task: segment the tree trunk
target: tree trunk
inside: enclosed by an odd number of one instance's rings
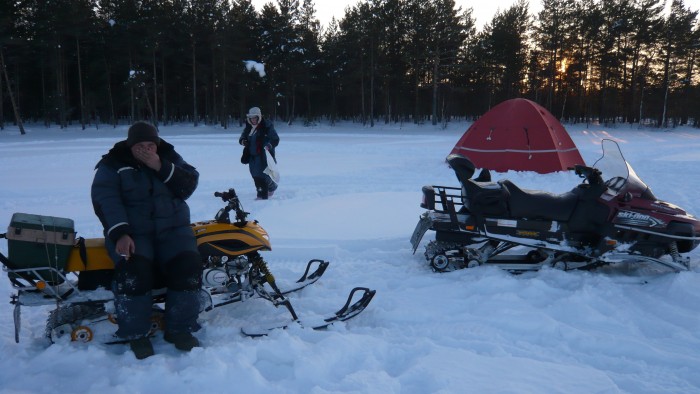
[[[433,67],[433,81],[432,104],[432,124],[433,126],[437,125],[437,108],[438,104],[437,100],[438,96],[438,86],[439,74],[438,76],[439,68],[439,58],[437,52],[435,55]]]
[[[670,87],[671,63],[671,49],[669,44],[667,51],[664,61],[663,92],[664,90],[663,104],[661,116],[658,123],[659,127],[667,126],[666,114],[667,110],[668,100],[668,94]]]
[[[110,123],[113,127],[116,127],[117,122],[114,109],[113,93],[111,87],[111,68],[103,54],[103,59],[105,64],[106,70],[107,89],[108,97],[110,112]]]
[[[360,87],[361,105],[361,110],[362,124],[365,125],[366,123],[366,107],[365,100],[366,102],[365,95],[365,80],[364,61],[364,57],[361,57],[360,77],[361,79]]]
[[[81,65],[80,46],[78,37],[76,37],[76,47],[77,61],[78,71],[79,93],[80,114],[81,124],[82,130],[85,130],[86,126],[85,115],[84,97],[83,93],[82,72]]]
[[[13,110],[16,122],[18,126],[19,130],[22,135],[26,134],[24,129],[22,120],[20,116],[18,107],[15,101],[10,82],[5,63],[4,57],[4,53],[0,47],[0,68],[2,69],[4,76],[8,92]]]
[[[153,68],[153,81],[154,105],[152,123],[153,121],[154,126],[158,127],[158,93],[157,74],[156,51],[154,47],[153,52],[152,60]]]
[[[564,121],[566,106],[566,104],[568,96],[566,89],[564,92],[563,90],[563,102],[561,106],[561,112],[560,121]]]
[[[156,125],[154,110],[150,100],[148,91],[145,85],[143,87],[143,94],[146,102],[150,117],[152,123],[157,127],[157,123]]]
[[[337,105],[336,101],[337,99],[337,95],[335,83],[335,78],[333,74],[331,72],[331,98],[330,117],[330,121],[331,125],[335,125],[337,113]]]
[[[129,85],[130,93],[130,107],[131,105],[130,114],[130,124],[136,121],[135,97],[134,90],[134,84],[132,79],[134,75],[130,74],[134,72],[132,63],[131,52],[129,55],[129,65],[130,81]]]
[[[693,103],[694,101],[692,97],[692,85],[694,70],[694,65],[696,61],[696,54],[697,50],[692,49],[687,60],[684,82],[683,105],[681,115],[681,124],[689,124],[689,119],[692,115]],[[699,42],[696,46],[700,46]]]
[[[291,109],[289,113],[289,119],[288,124],[291,125],[293,121],[295,110],[296,112],[296,93],[295,95],[296,87],[294,83],[293,83],[290,88],[291,94]]]
[[[310,82],[307,77],[305,84],[305,95],[307,107],[306,106],[307,117],[306,115],[307,123],[307,124],[311,124],[313,120],[312,105],[311,91],[310,86]]]
[[[549,68],[547,97],[545,107],[551,110],[553,108],[554,94],[555,87],[556,69],[556,65],[558,54],[558,48],[556,48],[552,51],[550,51],[549,62]]]
[[[41,80],[42,102],[42,111],[44,123],[44,126],[48,128],[50,125],[50,117],[48,109],[48,103],[47,92],[46,83],[47,85],[46,76],[46,72],[47,67],[46,66],[45,57],[42,52],[41,61]]]
[[[221,122],[221,126],[226,130],[228,127],[228,120],[227,97],[227,87],[228,85],[226,69],[227,64],[226,63],[226,56],[224,53],[222,61],[222,89],[221,96],[222,94],[221,101],[221,114],[220,118]]]
[[[370,48],[370,107],[369,111],[370,121],[370,127],[374,127],[374,81],[375,77],[374,56],[374,38],[372,37]]]
[[[640,92],[639,111],[639,119],[640,127],[642,122],[643,117],[644,105],[644,85],[643,85],[641,86],[640,87]]]
[[[57,63],[56,70],[56,89],[59,102],[59,124],[62,129],[67,127],[66,100],[65,93],[64,63],[62,47],[59,43],[56,43],[56,59]]]
[[[192,45],[192,71],[193,93],[193,115],[194,127],[198,126],[197,100],[197,96],[196,65],[196,55],[194,39],[193,38]]]
[[[4,130],[4,108],[3,101],[4,103],[3,94],[3,85],[4,85],[2,76],[0,74],[0,130]]]
[[[169,120],[168,110],[167,105],[167,88],[166,81],[165,56],[162,56],[161,63],[161,79],[163,88],[162,95],[162,116],[161,118],[164,124],[168,124]]]

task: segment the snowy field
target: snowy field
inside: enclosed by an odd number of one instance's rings
[[[20,344],[15,343],[10,295],[14,292],[4,272],[0,280],[0,393],[416,393],[700,393],[700,250],[693,251],[691,272],[671,273],[648,267],[616,267],[590,272],[563,272],[552,269],[515,276],[490,266],[441,274],[432,272],[423,258],[422,247],[413,255],[408,241],[420,214],[421,187],[426,184],[457,185],[456,177],[443,161],[469,124],[453,123],[446,129],[406,124],[367,128],[350,123],[332,127],[324,125],[309,128],[276,124],[281,140],[278,152],[281,186],[271,201],[254,201],[255,193],[247,168],[240,164],[239,130],[184,125],[161,127],[161,135],[201,172],[199,188],[189,200],[193,221],[211,219],[222,204],[212,193],[236,187],[245,209],[270,233],[273,250],[264,255],[281,286],[298,278],[308,260],[316,257],[332,262],[323,279],[290,298],[300,316],[317,317],[339,309],[353,286],[376,288],[377,294],[363,315],[322,332],[295,327],[253,340],[239,334],[241,326],[278,319],[286,312],[258,299],[201,314],[203,328],[197,335],[204,346],[183,354],[158,337],[153,340],[157,355],[138,362],[125,345],[58,343],[48,346],[43,336],[47,307],[23,308]],[[73,218],[79,237],[99,237],[102,229],[92,210],[89,193],[95,163],[115,142],[125,137],[127,126],[63,130],[30,124],[24,137],[13,126],[0,133],[0,227],[7,226],[13,213],[22,212]],[[700,130],[685,128],[666,130],[576,125],[565,125],[587,164],[599,158],[601,138],[614,138],[640,177],[650,185],[657,197],[700,215]],[[539,174],[510,172],[493,178],[507,177],[523,188],[564,192],[581,181],[573,173]],[[7,243],[0,239],[0,252],[7,254]]]

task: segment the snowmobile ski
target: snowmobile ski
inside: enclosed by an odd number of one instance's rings
[[[280,290],[279,294],[283,296],[299,291],[319,280],[322,277],[330,263],[326,261],[318,259],[312,259],[307,264],[305,271],[299,279],[290,287]],[[243,291],[238,291],[231,293],[229,289],[225,288],[221,289],[213,288],[209,291],[212,299],[202,311],[209,311],[214,308],[238,302],[252,298],[258,298],[263,297],[258,293],[249,294]],[[311,272],[312,267],[317,264],[316,268]]]
[[[65,336],[69,336],[74,340],[85,342],[91,341],[94,333],[102,331],[99,326],[110,319],[101,302],[89,302],[84,302],[68,304],[51,312],[46,325],[46,336],[53,342]],[[202,312],[211,310],[218,307],[255,298],[263,298],[267,299],[277,306],[284,306],[292,312],[291,305],[284,296],[300,290],[316,282],[322,277],[330,263],[319,259],[315,259],[308,262],[305,271],[297,281],[292,286],[276,292],[269,292],[262,288],[257,291],[240,289],[233,292],[224,288],[202,288],[200,292],[201,308]],[[17,342],[20,326],[19,315],[22,302],[15,301],[15,329]],[[107,344],[118,344],[126,342],[116,337],[107,337],[103,342]],[[157,309],[155,309],[153,332],[158,331]],[[162,302],[164,293],[154,295],[154,303]],[[107,331],[113,331],[113,323],[107,324]]]
[[[376,291],[363,287],[355,287],[350,293],[344,306],[331,316],[315,321],[304,321],[297,319],[290,322],[279,324],[266,326],[260,325],[245,327],[241,328],[241,333],[246,336],[253,337],[259,337],[268,335],[271,331],[279,329],[286,329],[294,325],[315,330],[320,330],[325,329],[337,322],[349,320],[364,311],[375,295]],[[363,293],[354,303],[355,295],[358,291]]]

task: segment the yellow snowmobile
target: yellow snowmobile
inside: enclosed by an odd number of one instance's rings
[[[0,235],[8,240],[8,257],[0,253],[0,259],[16,293],[10,297],[14,308],[15,341],[19,342],[21,306],[55,305],[47,320],[46,335],[52,342],[66,338],[73,341],[88,342],[93,341],[98,331],[109,333],[100,335],[107,344],[119,342],[113,334],[116,329],[116,318],[112,302],[111,281],[114,265],[107,252],[103,238],[84,239],[76,236],[72,219],[21,213],[14,213],[7,234]],[[201,311],[208,311],[214,308],[256,297],[268,300],[276,306],[284,306],[289,312],[294,322],[303,325],[286,295],[316,282],[325,272],[330,262],[317,259],[309,260],[303,274],[292,287],[283,290],[279,288],[265,261],[258,252],[272,250],[268,234],[255,220],[247,220],[249,213],[244,211],[234,189],[213,194],[227,203],[212,220],[192,223],[202,261]],[[363,311],[374,296],[375,290],[357,286],[350,293],[344,306],[335,313],[320,321],[306,326],[316,329],[324,328],[336,322],[350,319]],[[164,302],[165,288],[154,292],[152,335],[163,328],[163,310],[160,305]],[[286,325],[241,330],[243,334],[251,336],[265,335],[270,329],[285,327]],[[231,222],[230,211],[235,212],[235,220]]]

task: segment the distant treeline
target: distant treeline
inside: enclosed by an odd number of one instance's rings
[[[320,27],[312,0],[276,0],[257,11],[249,0],[0,0],[0,128],[9,122],[32,121],[50,125],[127,123],[142,118],[158,123],[187,122],[237,126],[250,106],[261,106],[264,114],[280,121],[312,124],[318,120],[352,120],[372,126],[375,122],[446,122],[455,118],[475,118],[505,99],[523,97],[536,101],[566,122],[638,123],[667,127],[679,124],[700,125],[700,24],[697,10],[689,9],[682,0],[672,0],[669,13],[664,12],[664,0],[542,0],[542,11],[531,16],[526,0],[517,0],[478,30],[471,9],[455,8],[454,0],[363,0],[346,9],[344,17]]]

